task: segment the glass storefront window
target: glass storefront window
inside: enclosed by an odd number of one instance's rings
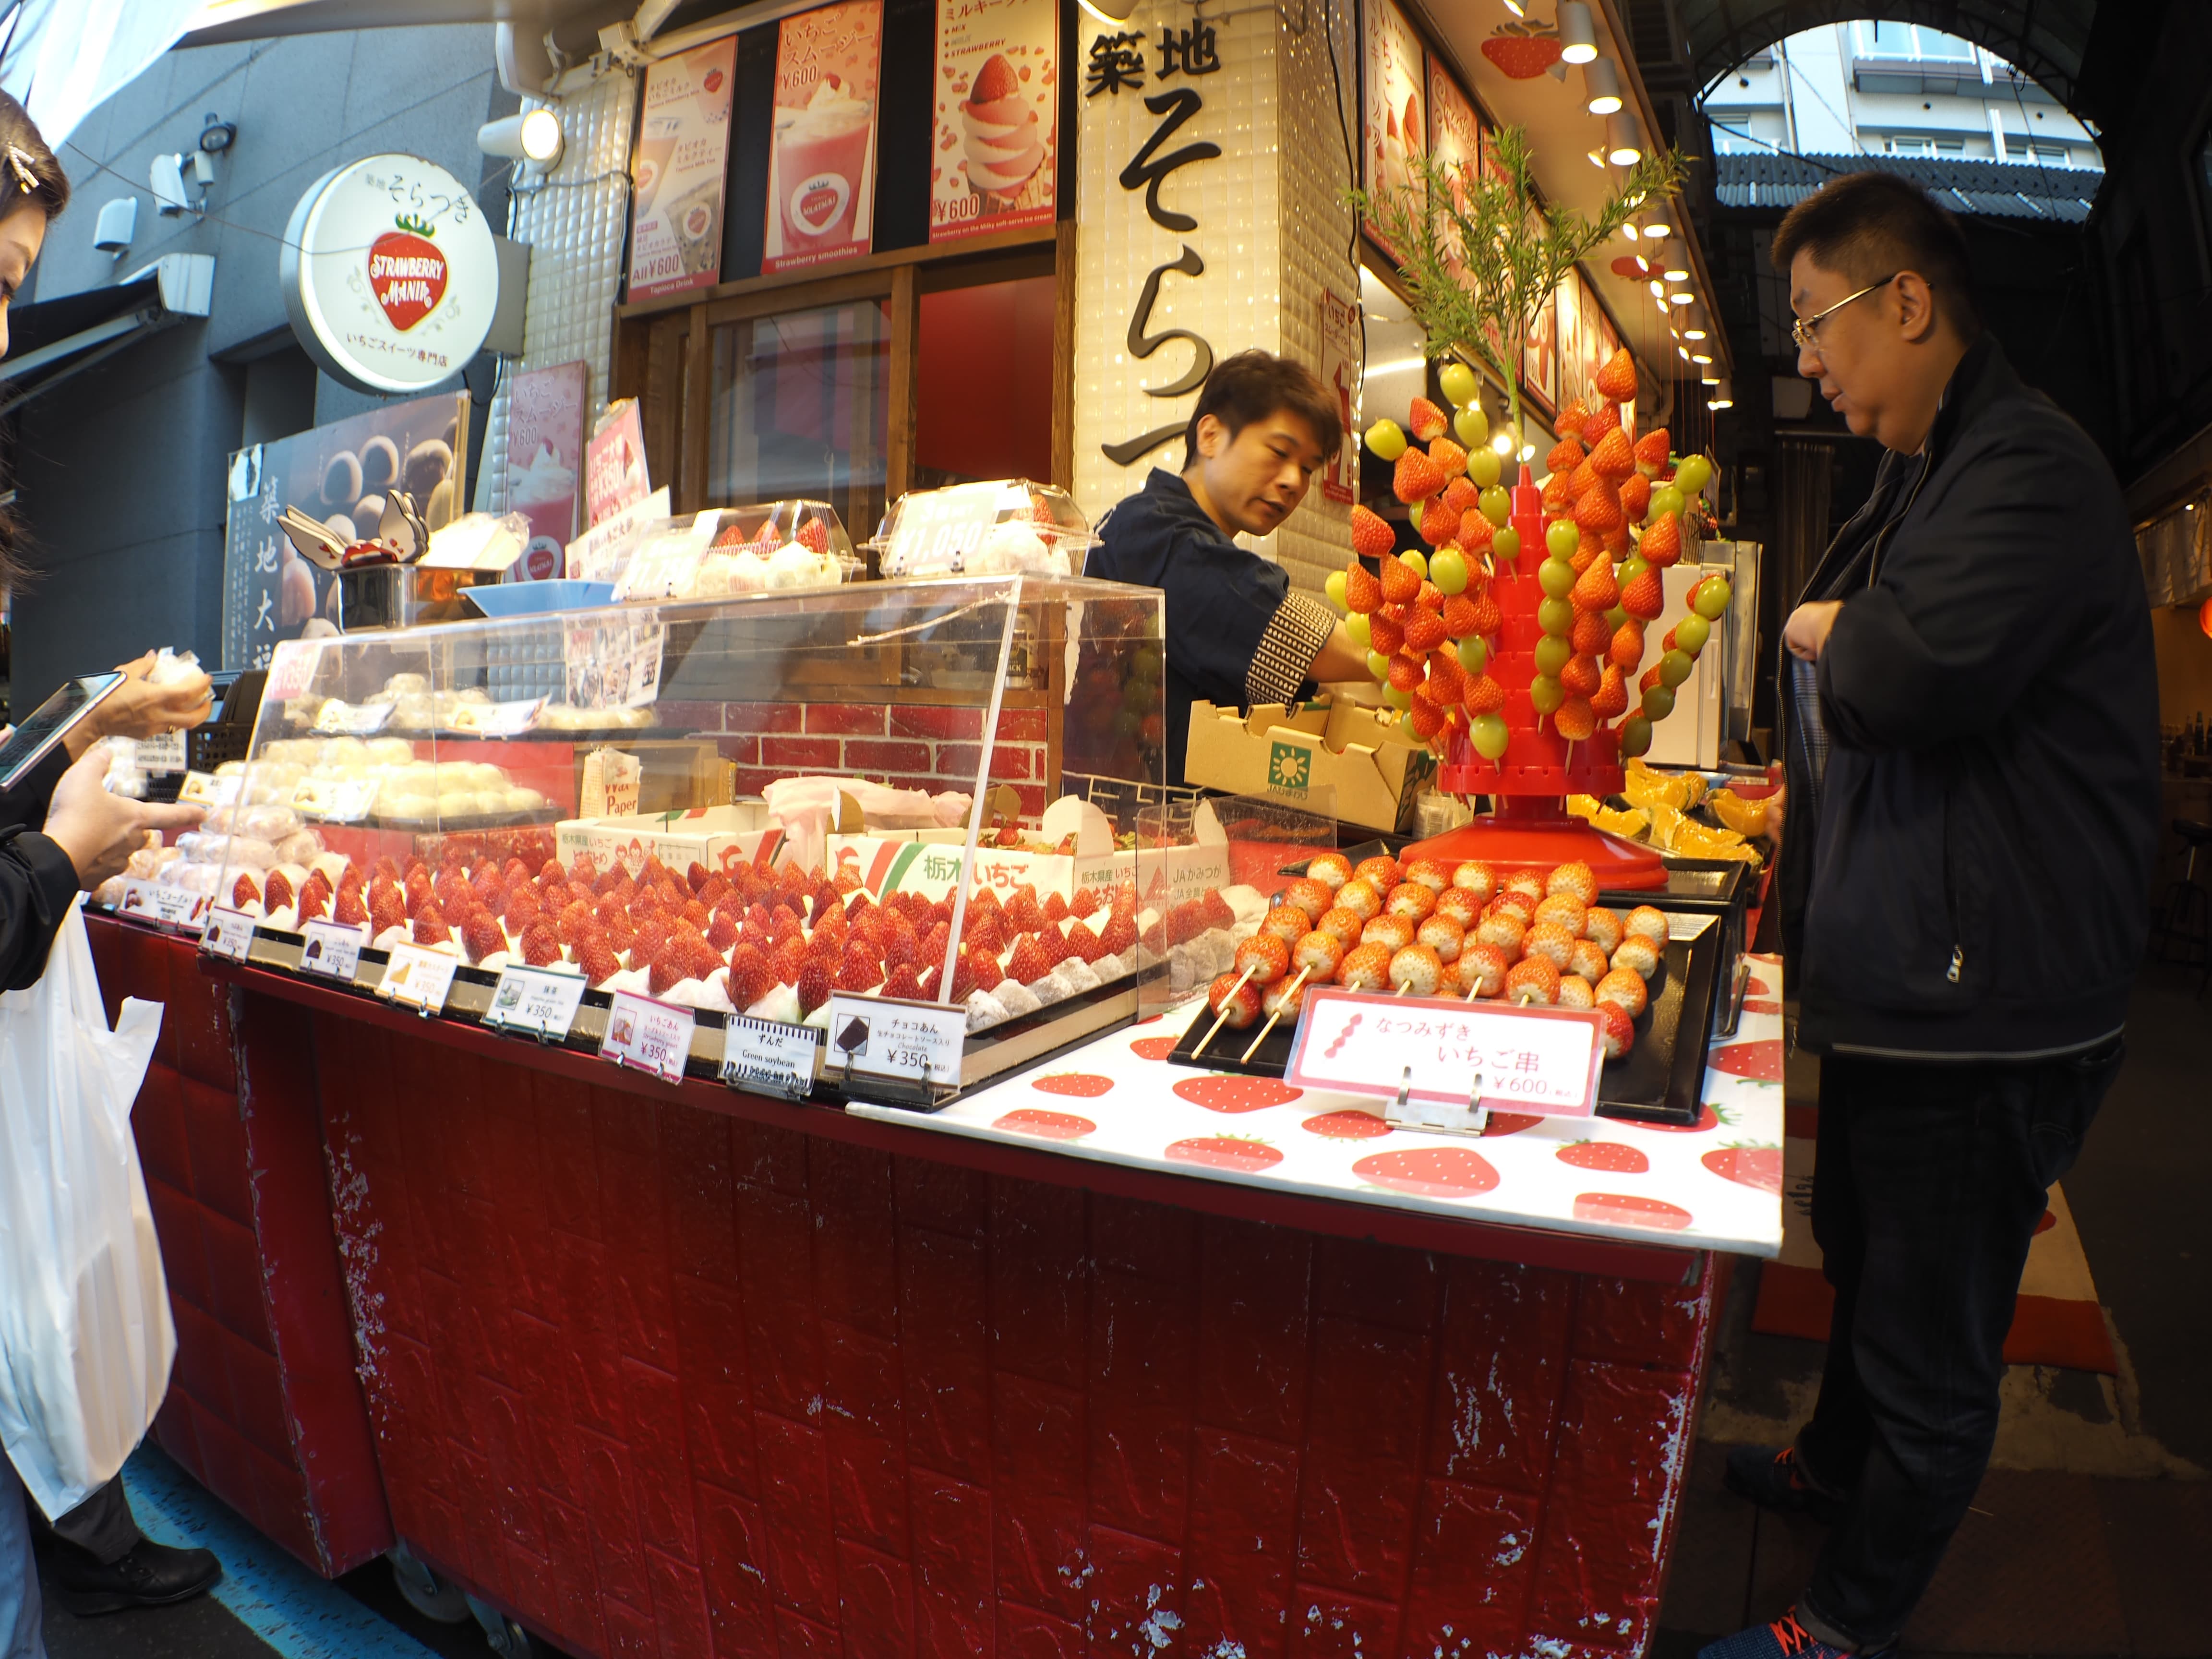
[[[713,329],[707,505],[732,505],[793,497],[829,500],[857,538],[872,532],[885,507],[886,430],[890,335],[887,303],[873,298],[733,321]]]
[[[1050,479],[1055,282],[1050,275],[926,292],[920,296],[918,412],[915,489],[1012,477]]]

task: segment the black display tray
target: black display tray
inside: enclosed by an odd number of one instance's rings
[[[1598,1112],[1602,1116],[1686,1126],[1697,1121],[1720,980],[1722,927],[1717,921],[1690,939],[1669,939],[1659,970],[1648,982],[1648,1007],[1635,1021],[1636,1042],[1627,1055],[1603,1066]],[[1193,1022],[1167,1057],[1171,1063],[1207,1070],[1280,1079],[1288,1066],[1295,1036],[1292,1023],[1280,1022],[1247,1062],[1241,1058],[1252,1036],[1224,1027],[1200,1054],[1191,1053],[1213,1022],[1210,1016]]]

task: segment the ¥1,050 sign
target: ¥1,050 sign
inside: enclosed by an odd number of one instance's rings
[[[490,230],[466,187],[446,169],[417,157],[392,153],[364,158],[330,172],[304,194],[290,216],[280,258],[280,281],[295,331],[311,356],[334,378],[355,389],[381,393],[416,393],[451,379],[477,354],[488,332],[498,296],[498,261]]]

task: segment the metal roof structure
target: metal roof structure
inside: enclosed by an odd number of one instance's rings
[[[1725,153],[1714,157],[1717,200],[1724,207],[1786,209],[1813,192],[1829,179],[1850,173],[1879,171],[1904,176],[1925,188],[1941,204],[1958,213],[2066,223],[2085,222],[2106,174],[2101,171],[1951,158],[1871,155],[1796,155],[1776,153]]]

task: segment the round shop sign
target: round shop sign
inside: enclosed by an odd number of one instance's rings
[[[291,215],[281,254],[280,279],[294,331],[312,357],[334,378],[359,391],[415,394],[449,380],[477,355],[489,329],[498,295],[498,262],[491,233],[477,204],[460,181],[433,161],[389,153],[361,159],[331,171],[303,195]]]

